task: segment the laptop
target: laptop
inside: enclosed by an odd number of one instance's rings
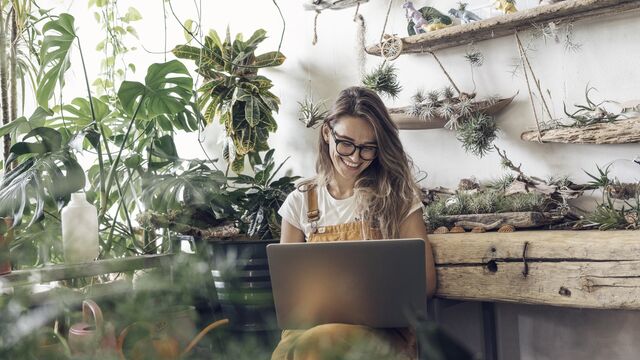
[[[426,316],[425,244],[423,239],[395,239],[391,240],[345,241],[314,243],[288,243],[267,245],[267,254],[278,325],[282,329],[306,329],[317,325],[329,323],[341,323],[361,325],[377,328],[402,327],[409,326]]]

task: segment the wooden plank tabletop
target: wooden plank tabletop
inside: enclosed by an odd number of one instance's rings
[[[458,234],[429,235],[435,258],[438,281],[437,296],[451,299],[485,301],[496,301],[584,308],[617,309],[640,309],[640,231],[517,231],[513,233],[502,233],[492,232],[477,234],[468,233]]]

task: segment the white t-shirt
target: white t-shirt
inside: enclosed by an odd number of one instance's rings
[[[332,197],[326,187],[317,187],[316,191],[318,199],[318,209],[320,213],[320,218],[317,224],[318,227],[342,224],[357,221],[359,220],[356,213],[356,205],[355,196],[339,200]],[[304,193],[296,189],[288,195],[278,212],[282,217],[285,220],[295,227],[303,231],[306,241],[312,232],[311,224],[307,219],[307,203]],[[422,207],[420,199],[416,197],[408,214],[411,214]]]

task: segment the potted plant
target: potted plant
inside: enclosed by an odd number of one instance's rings
[[[219,302],[224,315],[231,319],[231,328],[245,330],[269,330],[271,318],[274,314],[272,294],[266,254],[266,245],[279,241],[281,217],[276,213],[288,194],[294,190],[294,181],[300,177],[290,176],[275,177],[285,162],[276,165],[272,148],[253,167],[254,175],[241,174],[234,177],[225,177],[222,171],[214,169],[199,161],[188,164],[186,170],[180,174],[157,177],[144,188],[143,198],[149,209],[138,217],[139,222],[150,229],[165,228],[181,234],[190,235],[195,238],[197,249],[210,263]]]
[[[197,66],[196,71],[205,80],[198,90],[199,96],[197,104],[207,123],[211,123],[216,116],[224,127],[226,138],[224,149],[224,157],[231,165],[232,170],[239,174],[243,170],[246,155],[252,164],[256,164],[258,153],[269,149],[267,141],[270,132],[275,132],[278,126],[272,114],[279,110],[280,99],[271,92],[272,82],[266,77],[257,74],[260,68],[280,66],[286,58],[278,51],[269,52],[259,55],[255,54],[256,48],[266,37],[266,31],[259,29],[248,39],[244,42],[242,34],[238,34],[232,42],[229,29],[227,29],[225,40],[221,40],[216,31],[211,30],[204,40],[204,46],[200,48],[188,45],[180,45],[173,49],[173,54],[179,58],[193,60]]]

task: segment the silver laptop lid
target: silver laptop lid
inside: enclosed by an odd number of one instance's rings
[[[342,323],[364,325],[377,328],[392,327],[402,327],[414,324],[416,319],[425,315],[426,303],[425,246],[423,239],[395,239],[391,240],[346,241],[315,243],[271,244],[267,246],[267,252],[278,324],[282,329],[302,329],[325,323]]]

